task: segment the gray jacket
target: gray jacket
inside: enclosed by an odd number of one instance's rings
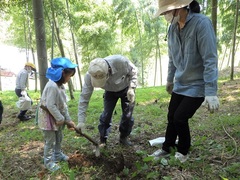
[[[137,86],[137,69],[134,64],[131,63],[130,60],[125,57],[121,55],[113,55],[103,58],[108,62],[111,69],[111,72],[109,72],[109,77],[106,82],[105,86],[101,88],[107,91],[116,92],[120,91],[126,88],[127,87],[136,88]],[[78,122],[80,123],[84,123],[86,118],[86,111],[88,107],[89,102],[94,89],[94,88],[91,83],[91,77],[89,73],[87,72],[84,79],[84,83],[81,94],[80,95],[78,113]]]
[[[16,89],[19,89],[24,90],[26,88],[28,81],[28,71],[26,69],[22,69],[17,75],[16,80]]]

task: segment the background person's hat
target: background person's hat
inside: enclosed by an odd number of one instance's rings
[[[52,59],[51,63],[51,67],[48,68],[46,72],[46,77],[51,80],[56,82],[60,80],[62,76],[62,71],[67,68],[74,68],[78,66],[77,64],[73,64],[69,59],[63,57],[59,57],[59,58]]]
[[[90,63],[89,67],[88,72],[91,76],[91,82],[94,88],[95,87],[103,87],[105,84],[107,80],[108,69],[108,65],[106,61],[104,59],[100,58],[93,59]]]
[[[189,5],[193,0],[158,0],[158,4],[159,8],[156,14],[155,13],[155,17],[159,17],[157,16],[162,15],[162,13],[172,10],[181,8]]]
[[[26,66],[32,67],[30,68],[34,71],[36,71],[36,68],[34,64],[30,62],[26,62],[25,65]]]

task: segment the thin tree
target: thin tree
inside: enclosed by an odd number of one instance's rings
[[[23,22],[24,30],[24,34],[25,46],[26,58],[26,62],[29,62],[29,44],[27,34],[28,34],[27,29],[28,25],[27,24],[27,20],[26,22],[25,18],[28,18],[28,10],[26,0],[25,2],[26,6],[25,13],[25,15],[23,10],[24,24]],[[27,81],[27,87],[25,88],[29,89],[29,81]]]
[[[57,20],[56,16],[53,16],[53,23],[55,28],[57,40],[59,49],[62,57],[65,57],[65,54],[63,46],[62,39],[60,37],[60,32],[58,24],[56,20]],[[74,95],[73,92],[74,90],[72,81],[71,78],[68,82],[68,86],[71,100],[72,99],[74,99]],[[51,14],[55,14],[54,11],[53,3],[51,3],[51,9],[53,13]]]
[[[26,5],[25,16],[27,20],[24,23],[24,29],[26,48],[26,59],[28,63],[29,59],[29,50],[31,50],[33,61],[34,64],[36,64],[35,60],[34,49],[32,45],[32,33],[30,23],[31,21],[30,20],[29,11],[28,2],[25,1]],[[34,73],[35,79],[34,77],[35,81],[35,93],[37,90],[37,82],[38,84],[37,77],[37,73]]]
[[[141,83],[143,87],[144,85],[144,78],[145,80],[144,75],[144,67],[143,58],[143,54],[142,49],[143,51],[142,44],[142,36],[141,29],[142,31],[141,27],[141,23],[140,25],[141,19],[140,21],[137,14],[137,10],[135,8],[135,12],[134,12],[136,20],[137,28],[139,37],[140,45],[141,49],[140,47],[140,58],[142,69],[141,74],[142,72],[142,81]]]
[[[232,80],[234,79],[233,75],[234,77],[234,68],[235,56],[236,40],[236,36],[238,24],[239,7],[239,0],[237,0],[236,5],[236,12],[234,26],[233,40],[232,51],[231,67],[231,71],[230,78]]]
[[[219,67],[219,70],[222,70],[223,69],[223,65],[226,57],[228,48],[225,48],[225,49],[221,63]]]
[[[217,0],[212,0],[212,14],[211,12],[212,16],[212,22],[215,33],[216,36],[217,34],[217,4],[218,4]]]
[[[32,0],[33,9],[33,13],[35,29],[35,34],[37,50],[37,54],[39,67],[39,74],[40,84],[40,88],[41,94],[48,80],[47,79],[45,75],[46,75],[46,70],[48,66],[47,61],[47,60],[46,39],[44,19],[43,8],[43,0]]]
[[[76,48],[76,44],[74,35],[72,26],[70,12],[69,7],[68,0],[66,0],[67,12],[68,12],[69,24],[71,33],[73,46],[74,50],[74,53],[76,64],[78,64],[78,67],[77,67],[79,78],[81,91],[82,89],[82,84],[81,73],[79,65],[77,52]]]

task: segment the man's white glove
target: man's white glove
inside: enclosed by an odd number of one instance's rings
[[[28,95],[27,94],[27,93],[24,89],[22,92],[21,90],[21,95],[24,96]]]
[[[79,124],[78,122],[77,129],[78,129],[82,131],[83,131],[85,127],[85,123],[81,122]]]
[[[172,94],[173,87],[173,83],[171,82],[167,82],[166,87],[166,91],[170,94]]]
[[[208,111],[209,109],[210,113],[212,113],[217,110],[218,110],[219,106],[219,100],[217,96],[205,96],[205,99],[203,103],[202,104],[202,105],[207,106],[208,106]]]
[[[135,93],[133,88],[129,88],[127,92],[127,99],[131,102],[129,103],[133,103],[135,100]]]

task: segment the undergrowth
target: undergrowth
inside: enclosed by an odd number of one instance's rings
[[[192,137],[192,144],[189,161],[183,164],[176,162],[173,156],[155,161],[148,155],[161,147],[159,146],[150,147],[148,140],[163,136],[165,132],[168,103],[170,97],[165,91],[165,87],[138,88],[136,91],[136,104],[133,115],[135,122],[131,137],[134,143],[134,147],[130,149],[124,149],[117,144],[118,138],[118,125],[121,114],[121,107],[119,101],[116,107],[113,117],[112,131],[109,136],[109,148],[101,150],[101,155],[110,161],[116,158],[116,163],[118,162],[116,156],[124,156],[126,162],[128,157],[134,162],[127,162],[121,171],[108,175],[104,165],[100,161],[97,167],[96,165],[77,167],[69,167],[68,162],[61,163],[61,170],[55,173],[46,173],[43,169],[43,141],[42,133],[36,125],[35,119],[25,122],[19,122],[16,118],[18,111],[15,104],[17,97],[13,91],[7,91],[1,92],[1,97],[4,107],[3,123],[0,126],[0,179],[90,179],[162,179],[166,180],[177,179],[192,179],[196,180],[209,179],[227,179],[236,180],[240,178],[240,151],[238,147],[240,140],[240,119],[239,115],[240,107],[240,80],[230,81],[223,80],[219,85],[219,96],[221,104],[219,111],[211,115],[205,107],[201,107],[190,121],[190,126]],[[87,113],[86,129],[86,133],[97,140],[99,139],[98,128],[99,117],[103,109],[103,102],[102,100],[103,90],[98,90],[93,93]],[[92,157],[92,144],[87,140],[81,136],[77,136],[75,132],[64,128],[64,138],[62,146],[64,152],[68,154],[73,154],[79,151],[88,157]],[[69,101],[68,103],[70,114],[74,122],[77,124],[78,103],[80,92],[75,90],[74,95],[75,99]],[[29,112],[34,116],[36,106],[40,96],[39,92],[28,91],[34,102],[33,109]]]

